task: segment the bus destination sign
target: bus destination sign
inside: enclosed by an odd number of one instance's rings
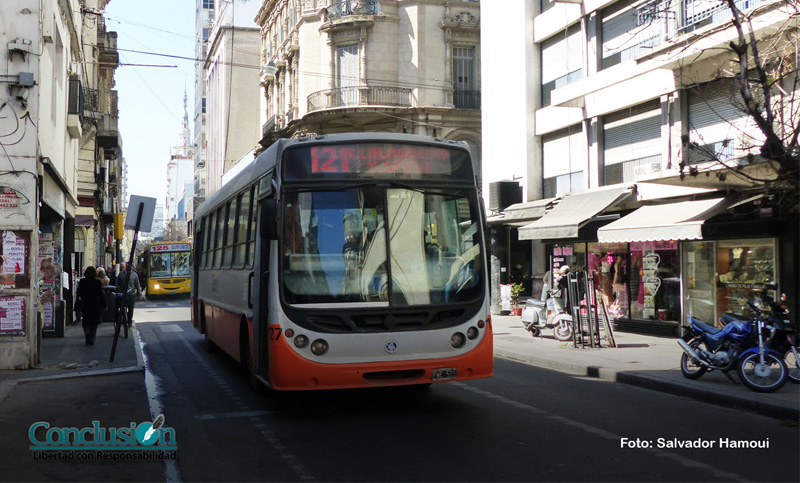
[[[191,248],[190,244],[163,244],[159,245],[152,245],[150,249],[153,252],[174,252],[189,251]]]
[[[365,143],[306,147],[287,151],[284,160],[284,179],[341,178],[387,178],[420,179],[431,177],[471,179],[471,168],[467,155],[463,151],[436,147],[405,144],[376,144]]]

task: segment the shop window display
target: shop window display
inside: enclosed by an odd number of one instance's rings
[[[682,245],[684,292],[684,325],[688,326],[690,316],[712,325],[718,322],[715,312],[715,293],[716,285],[715,281],[716,275],[715,259],[716,247],[715,242],[702,241],[700,242],[686,242]]]
[[[569,266],[573,272],[579,272],[585,270],[586,266],[586,243],[576,243],[574,244],[554,244],[553,249],[552,268],[557,269],[564,265]]]
[[[630,301],[628,286],[630,280],[630,276],[627,244],[621,243],[591,243],[588,248],[588,265],[587,270],[591,272],[598,295],[603,300],[611,317],[616,318],[624,318],[628,316]]]
[[[716,259],[718,276],[716,289],[717,311],[717,319],[727,312],[746,316],[748,298],[754,294],[764,294],[774,298],[776,294],[777,281],[775,273],[775,251],[773,239],[750,239],[717,242]]]
[[[632,318],[653,319],[658,319],[667,321],[678,320],[680,315],[680,263],[678,253],[678,243],[674,241],[649,241],[630,243],[631,267],[630,307]]]

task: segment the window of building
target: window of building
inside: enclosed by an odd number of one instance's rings
[[[454,96],[454,104],[456,108],[475,109],[480,109],[480,98],[477,83],[476,66],[475,55],[476,51],[475,47],[453,47]]]
[[[351,105],[358,104],[359,65],[358,45],[341,46],[336,48],[337,56],[337,85],[339,89],[339,105]]]
[[[733,158],[737,150],[746,149],[745,145],[737,146],[737,139],[747,139],[748,135],[742,136],[748,129],[748,117],[741,106],[738,82],[732,79],[722,79],[697,85],[687,89],[688,103],[688,127],[690,144],[687,161],[692,164],[715,160],[724,160]]]
[[[665,38],[668,14],[665,10],[665,2],[661,0],[656,0],[634,7],[630,7],[637,1],[631,0],[622,0],[602,10],[602,69],[633,59],[644,52],[649,52]]]
[[[583,52],[583,38],[580,23],[577,23],[541,43],[542,106],[550,106],[550,96],[552,91],[582,78]]]
[[[631,267],[630,276],[630,312],[632,318],[655,319],[670,321],[679,320],[681,312],[680,279],[680,260],[678,254],[678,241],[649,241],[647,242],[635,242],[630,244]]]
[[[604,162],[603,179],[605,184],[611,184],[636,181],[638,179],[661,171],[661,106],[658,98],[646,103],[624,109],[607,115],[603,117]]]
[[[585,184],[583,171],[586,157],[585,143],[581,125],[576,125],[542,136],[543,150],[543,194],[545,198],[552,197],[572,191],[584,189]]]

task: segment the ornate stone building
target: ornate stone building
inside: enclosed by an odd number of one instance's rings
[[[281,137],[328,133],[377,131],[411,133],[467,142],[473,149],[477,166],[476,173],[480,173],[480,2],[432,0],[371,0],[332,2],[325,0],[266,0],[258,14],[257,21],[261,29],[262,149]]]

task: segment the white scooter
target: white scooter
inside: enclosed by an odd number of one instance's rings
[[[566,313],[560,298],[561,292],[547,289],[547,296],[545,301],[530,299],[527,301],[522,313],[522,320],[525,327],[534,337],[539,336],[543,328],[552,328],[555,339],[562,341],[572,340],[572,316]]]

